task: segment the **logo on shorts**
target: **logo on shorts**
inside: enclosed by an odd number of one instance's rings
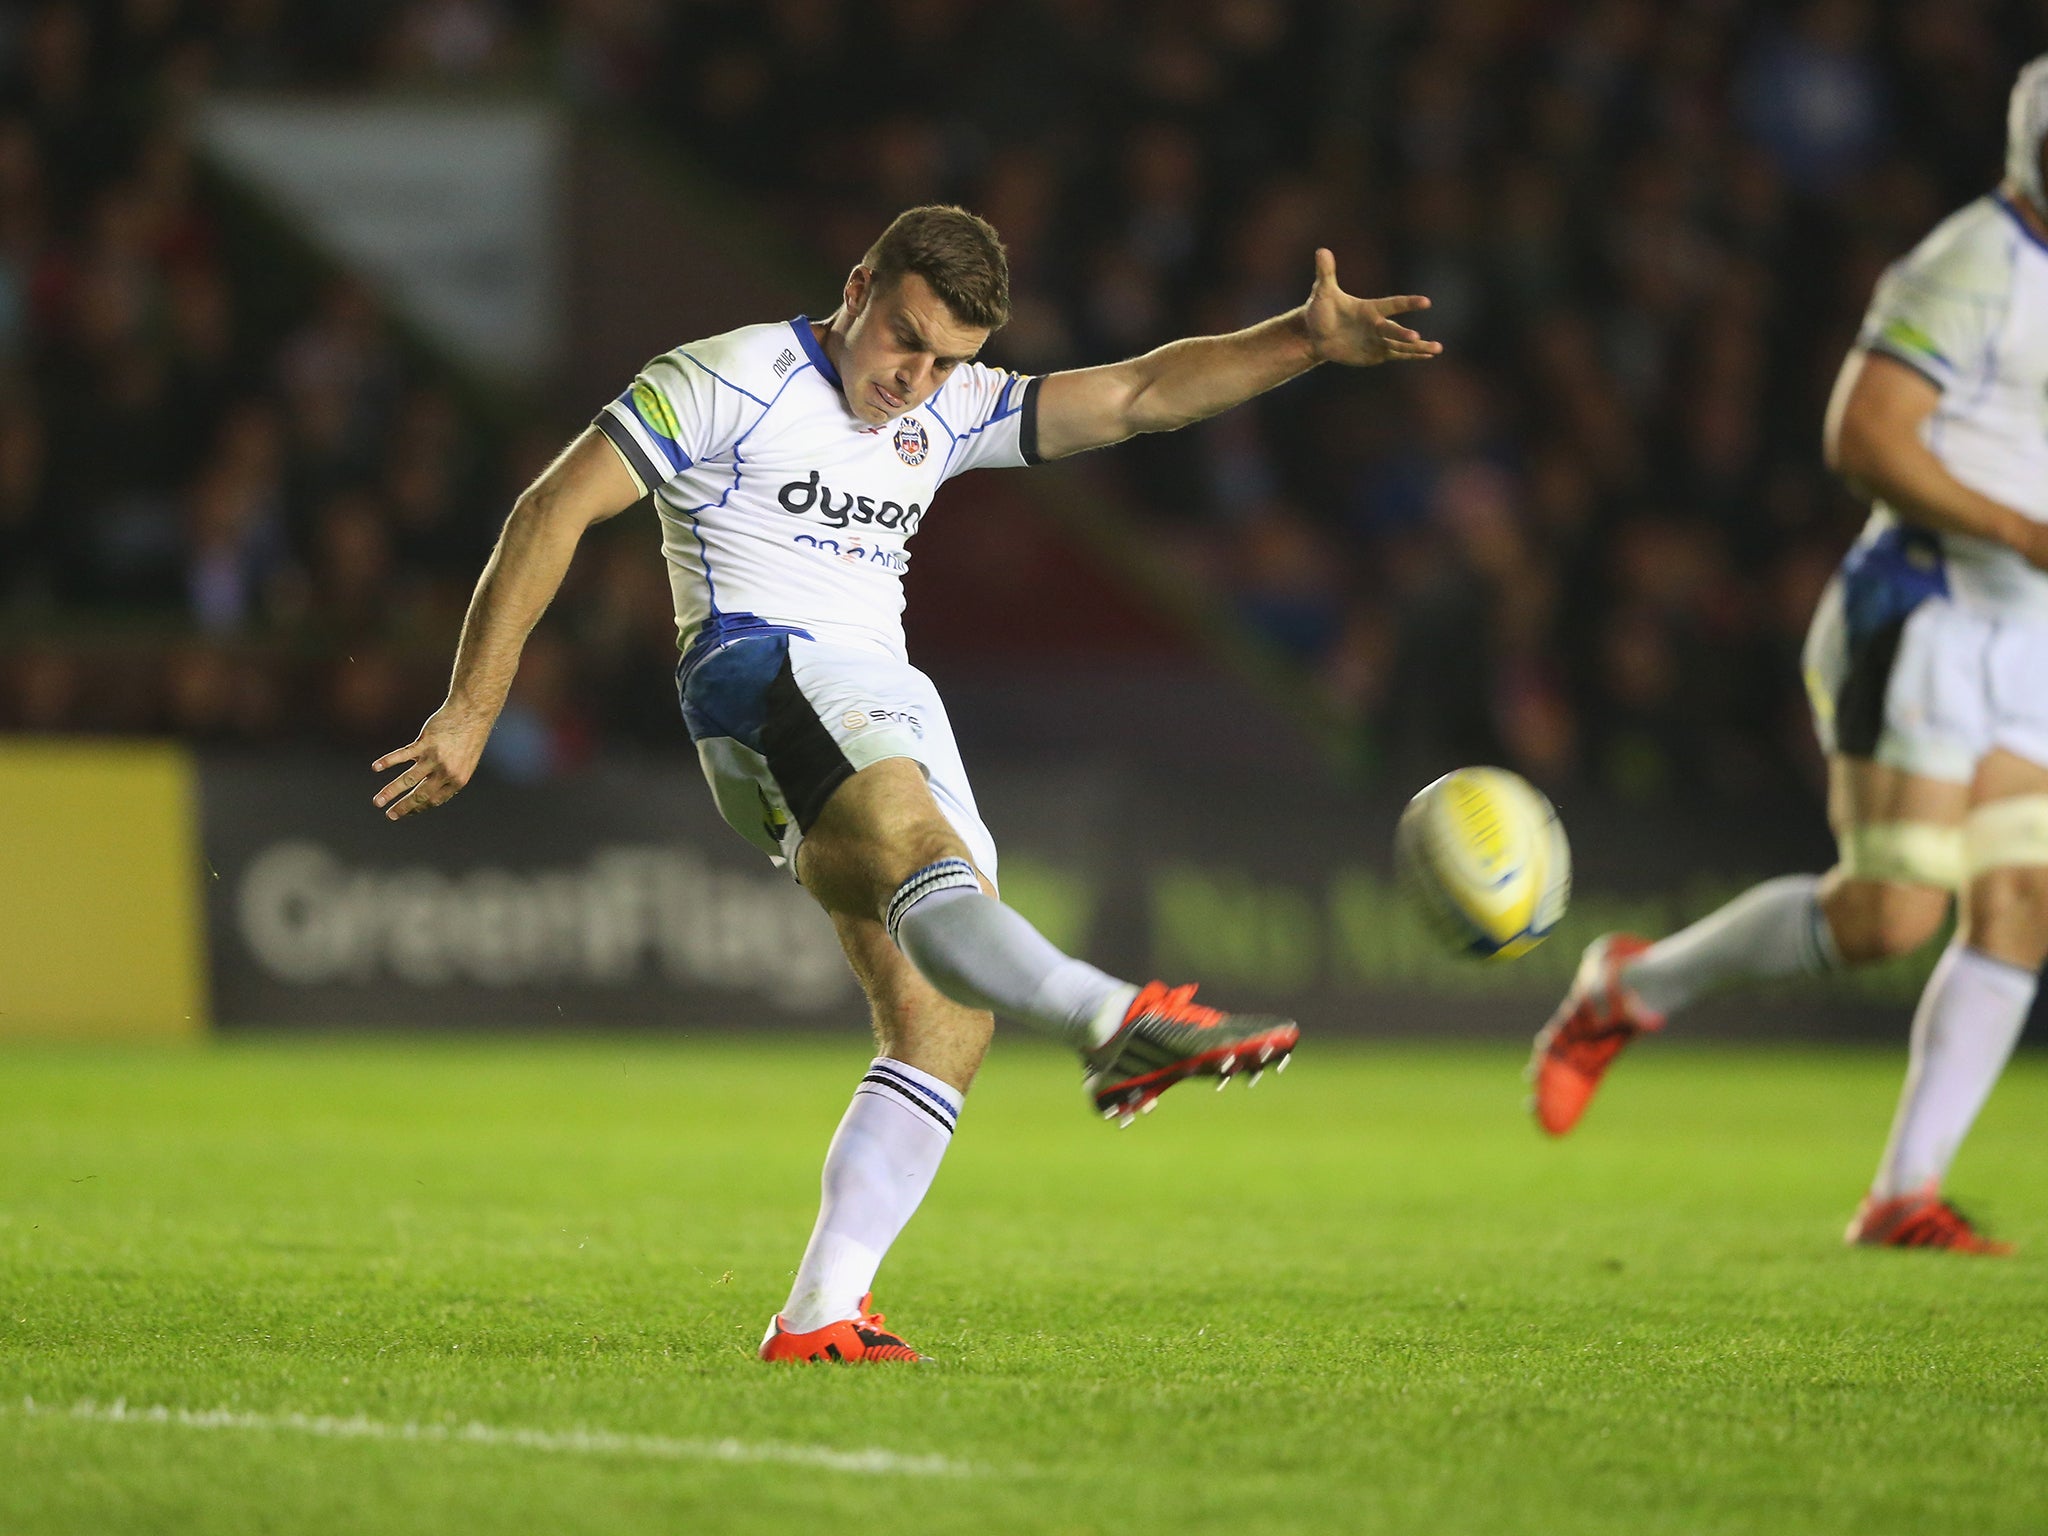
[[[875,725],[892,725],[906,728],[919,737],[923,735],[922,718],[912,711],[875,707],[867,710],[853,709],[842,714],[841,723],[846,729],[856,731]]]
[[[929,438],[922,424],[912,418],[905,418],[897,427],[893,440],[893,446],[900,459],[907,465],[914,467],[922,464],[929,452]]]

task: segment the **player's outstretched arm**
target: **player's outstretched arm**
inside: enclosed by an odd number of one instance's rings
[[[1920,430],[1939,404],[1941,389],[1917,370],[1885,354],[1859,349],[1850,351],[1833,389],[1824,426],[1824,455],[1828,466],[1863,494],[1879,498],[1903,518],[1936,531],[1971,534],[2008,545],[2037,567],[2048,569],[2048,527],[1958,481],[1924,442]]]
[[[464,621],[448,696],[411,743],[378,759],[371,767],[379,773],[401,764],[410,765],[375,795],[374,802],[392,820],[442,804],[465,786],[474,771],[516,672],[525,639],[559,588],[583,532],[635,503],[640,493],[611,444],[594,428],[586,429],[516,501],[478,583]]]
[[[1430,301],[1420,295],[1361,300],[1338,287],[1333,253],[1317,249],[1315,281],[1305,305],[1234,334],[1179,340],[1126,362],[1050,375],[1039,388],[1037,435],[1040,458],[1053,459],[1121,441],[1138,434],[1174,430],[1218,414],[1326,362],[1365,366],[1437,356],[1443,348],[1396,321],[1395,316],[1427,308]]]

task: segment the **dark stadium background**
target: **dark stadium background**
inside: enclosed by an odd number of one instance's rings
[[[370,813],[368,759],[407,740],[439,698],[466,595],[512,495],[653,352],[748,321],[831,310],[842,273],[901,206],[958,200],[992,218],[1010,245],[1017,315],[989,355],[1019,369],[1052,370],[1248,322],[1299,302],[1319,243],[1355,293],[1426,292],[1441,362],[1356,375],[1327,369],[1215,423],[1042,472],[977,475],[952,485],[912,551],[911,652],[945,690],[1022,903],[1057,937],[1132,968],[1155,962],[1355,1028],[1530,1029],[1604,918],[1668,925],[1753,875],[1830,858],[1796,657],[1811,605],[1862,514],[1819,466],[1821,404],[1878,271],[2000,172],[2004,91],[2048,34],[2042,5],[1450,0],[968,2],[363,0],[59,0],[0,12],[0,728],[14,738],[173,738],[198,755],[195,881],[207,896],[212,1011],[222,1023],[684,1022],[738,1011],[816,1021],[750,973],[746,935],[780,931],[794,897],[711,822],[674,706],[668,595],[645,508],[594,535],[530,652],[477,787],[432,821],[388,829]],[[234,153],[232,126],[335,107],[425,110],[441,123],[522,111],[548,133],[542,340],[521,367],[478,361]],[[1513,766],[1558,800],[1581,856],[1581,922],[1514,971],[1469,971],[1419,948],[1385,885],[1385,846],[1399,801],[1439,771],[1474,761]],[[252,940],[251,870],[269,848],[312,842],[340,872],[278,921],[376,874],[442,945],[297,931],[297,963]],[[1707,1028],[1855,1029],[1901,1040],[1914,970],[1721,1010]],[[725,872],[716,921],[742,937],[708,960],[649,916],[692,858]],[[514,908],[556,958],[521,969],[480,932]],[[592,873],[606,839],[686,859]],[[476,894],[486,864],[515,883]]]

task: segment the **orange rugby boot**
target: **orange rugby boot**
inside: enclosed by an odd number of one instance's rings
[[[858,1319],[834,1321],[818,1329],[802,1333],[788,1332],[778,1314],[758,1349],[760,1359],[772,1362],[898,1362],[917,1363],[929,1360],[898,1336],[886,1330],[884,1316],[870,1310],[873,1298],[871,1293],[860,1298]]]
[[[2014,1251],[2012,1244],[1984,1236],[1962,1212],[1941,1197],[1932,1183],[1919,1190],[1886,1200],[1867,1194],[1843,1236],[1849,1245],[1937,1249],[1982,1256],[2007,1256]]]
[[[1619,967],[1648,948],[1650,942],[1633,934],[1610,934],[1595,940],[1586,950],[1568,995],[1536,1038],[1528,1073],[1534,1087],[1532,1108],[1542,1129],[1555,1137],[1567,1133],[1583,1115],[1603,1076],[1623,1048],[1638,1035],[1662,1028],[1664,1017],[1647,1008],[1618,978]]]
[[[1242,1071],[1253,1084],[1267,1067],[1283,1071],[1300,1034],[1294,1021],[1262,1016],[1235,1016],[1194,1003],[1195,984],[1174,988],[1155,980],[1144,987],[1130,1005],[1118,1032],[1085,1059],[1085,1088],[1096,1111],[1126,1127],[1140,1114],[1149,1112],[1166,1089],[1191,1076],[1216,1077],[1220,1090]]]

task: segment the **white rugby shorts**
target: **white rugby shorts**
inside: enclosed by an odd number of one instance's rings
[[[723,819],[777,864],[795,873],[798,847],[837,787],[859,770],[890,757],[917,761],[940,809],[966,845],[971,860],[992,886],[996,881],[996,847],[978,812],[945,710],[928,676],[888,655],[816,641],[800,634],[775,631],[732,640],[679,668],[678,687],[684,718]]]
[[[1968,783],[1981,759],[1999,748],[2048,767],[2048,622],[2026,615],[1990,616],[1961,607],[1946,595],[1926,593],[1905,602],[1873,600],[1869,579],[1845,567],[1826,588],[1807,636],[1803,667],[1817,735],[1824,752],[1878,761],[1907,773],[1954,783]]]

